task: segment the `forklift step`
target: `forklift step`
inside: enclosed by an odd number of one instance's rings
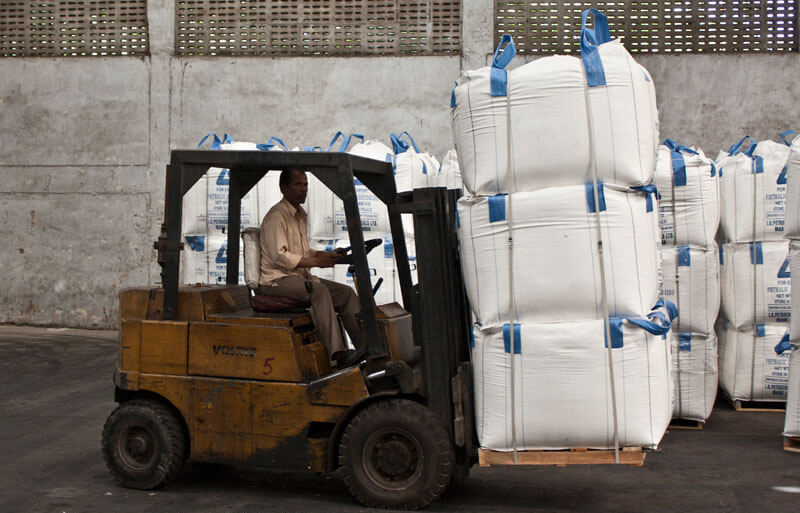
[[[502,465],[543,465],[562,466],[580,464],[616,464],[615,450],[601,450],[582,448],[576,448],[565,450],[539,450],[508,452],[495,451],[481,448],[479,452],[479,464],[483,467]],[[646,455],[640,447],[625,447],[619,451],[619,464],[634,466],[643,466]]]

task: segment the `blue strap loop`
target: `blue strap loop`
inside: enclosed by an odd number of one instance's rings
[[[787,146],[791,146],[791,141],[786,140],[786,136],[790,135],[795,133],[795,131],[791,129],[789,129],[779,134],[779,136],[783,143]]]
[[[233,138],[226,133],[221,140],[216,133],[210,132],[203,137],[196,147],[200,150],[209,136],[213,136],[211,144],[209,148],[211,150],[219,150],[222,144],[229,144],[233,142]]]
[[[390,136],[390,138],[395,155],[407,151],[410,147],[414,148],[415,153],[420,153],[419,149],[415,142],[411,136],[407,131],[403,131],[399,136],[393,132]],[[403,136],[406,136],[408,143],[402,140]]]
[[[603,66],[597,48],[602,44],[611,41],[607,17],[597,9],[592,8],[583,11],[582,13],[580,46],[581,50],[581,58],[585,69],[588,86],[592,87],[606,85],[606,79]],[[594,29],[587,28],[586,24],[590,13],[594,16]]]
[[[682,144],[678,143],[671,139],[666,139],[661,143],[670,149],[670,150],[683,153],[687,153],[693,155],[698,155],[698,152]]]
[[[505,68],[516,55],[516,49],[511,36],[505,33],[502,38],[494,53],[490,74],[490,94],[492,97],[501,96],[507,96],[507,72]]]
[[[741,151],[742,145],[747,141],[748,141],[752,150],[750,150],[750,156],[755,148],[755,142],[748,134],[740,140],[729,148],[728,153],[731,157],[735,155]]]
[[[661,199],[660,193],[659,193],[656,185],[652,184],[647,184],[649,185],[631,187],[633,189],[642,192],[646,194],[646,212],[652,212],[654,209],[653,196],[657,199]]]

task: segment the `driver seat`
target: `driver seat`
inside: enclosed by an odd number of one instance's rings
[[[244,276],[245,282],[250,291],[250,304],[254,311],[261,313],[284,313],[305,312],[311,304],[291,298],[282,296],[271,296],[258,294],[258,282],[260,271],[260,230],[256,228],[245,228],[241,234],[244,248]]]

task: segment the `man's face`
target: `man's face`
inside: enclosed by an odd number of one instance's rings
[[[281,186],[281,191],[289,203],[296,207],[305,202],[308,190],[308,181],[305,172],[297,170],[291,170],[291,179],[288,185],[284,186]]]

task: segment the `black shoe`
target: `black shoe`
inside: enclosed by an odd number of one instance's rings
[[[348,367],[361,362],[365,358],[367,353],[366,349],[357,350],[349,350],[345,352],[342,357],[337,359],[337,368],[343,368]]]

